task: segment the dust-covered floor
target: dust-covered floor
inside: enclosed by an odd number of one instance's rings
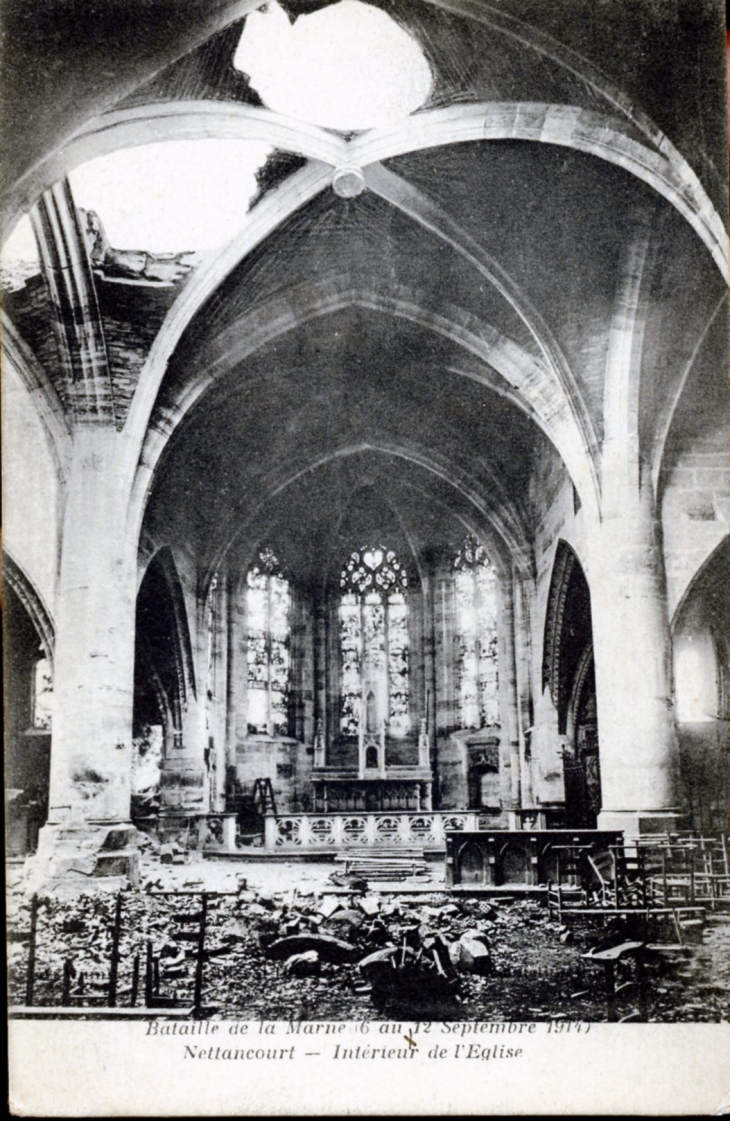
[[[636,931],[613,920],[581,919],[561,928],[541,902],[528,899],[484,900],[450,895],[437,883],[425,887],[405,884],[395,891],[333,889],[330,865],[229,863],[199,860],[183,866],[163,866],[147,856],[143,868],[143,890],[122,892],[118,1005],[129,1005],[135,954],[141,959],[137,1005],[143,1004],[146,946],[158,960],[159,995],[176,998],[182,1006],[192,1005],[201,891],[230,892],[209,898],[202,1002],[208,1016],[253,1020],[595,1021],[629,1018],[652,1022],[725,1021],[730,1017],[730,914],[709,913],[700,945],[651,953],[646,959],[642,1006],[634,960],[618,968],[617,983],[626,985],[609,1007],[604,968],[582,956],[592,948],[610,946],[636,936]],[[102,1000],[108,980],[115,893],[86,891],[40,901],[37,920],[34,1005],[61,1005],[64,962],[72,962],[68,983],[73,1002]],[[10,877],[10,1004],[25,1004],[31,896],[21,870]],[[155,894],[162,890],[183,890],[187,896]]]

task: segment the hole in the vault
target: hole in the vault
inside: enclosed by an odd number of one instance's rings
[[[269,109],[328,128],[349,132],[385,125],[406,117],[426,103],[432,84],[431,70],[418,41],[383,11],[359,0],[345,0],[298,17],[293,24],[280,4],[275,0],[248,16],[233,61],[234,67],[248,76],[250,83]]]

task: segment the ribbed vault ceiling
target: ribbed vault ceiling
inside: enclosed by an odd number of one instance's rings
[[[209,565],[248,535],[268,534],[307,579],[313,579],[313,542],[334,540],[355,509],[378,503],[415,549],[452,546],[468,525],[480,527],[508,557],[527,547],[541,514],[534,473],[553,470],[557,453],[545,433],[555,431],[586,468],[578,489],[599,479],[606,371],[618,297],[630,289],[642,357],[638,389],[641,452],[649,461],[662,450],[681,389],[693,392],[692,362],[712,372],[725,341],[721,317],[708,329],[725,290],[720,272],[698,234],[718,220],[701,192],[726,216],[719,9],[711,0],[665,0],[661,3],[517,0],[502,5],[473,0],[374,0],[419,43],[433,74],[432,92],[420,115],[445,111],[443,131],[422,150],[405,128],[391,156],[364,168],[368,189],[352,200],[334,194],[327,164],[300,154],[333,150],[351,139],[269,116],[252,84],[231,63],[253,0],[150,4],[127,0],[122,22],[111,3],[84,10],[40,0],[29,8],[12,4],[6,23],[14,48],[5,71],[6,173],[11,185],[8,207],[27,206],[80,155],[122,144],[206,135],[247,128],[276,147],[292,148],[269,166],[248,223],[269,222],[243,251],[164,290],[96,281],[120,420],[153,469],[145,527],[156,539],[189,543]],[[54,362],[39,284],[14,294],[8,306],[63,402],[69,397]],[[283,0],[291,20],[328,7],[328,0]],[[503,127],[499,139],[485,139],[478,120],[492,107]],[[686,198],[669,180],[690,170],[698,177]],[[645,155],[665,196],[637,176]],[[307,201],[291,185],[307,172],[315,184]],[[467,134],[456,126],[480,105]],[[156,329],[172,342],[155,350]]]

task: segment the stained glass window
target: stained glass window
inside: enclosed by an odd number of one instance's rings
[[[289,734],[288,701],[290,658],[290,617],[291,597],[289,583],[283,574],[279,561],[270,549],[264,549],[259,555],[257,562],[249,571],[247,578],[247,624],[248,731],[255,734]]]
[[[471,536],[466,539],[454,561],[454,581],[455,593],[458,697],[462,727],[477,728],[499,724],[499,691],[497,621],[498,614],[496,573],[481,544]]]
[[[362,724],[367,732],[378,733],[385,722],[388,733],[397,737],[405,736],[410,729],[409,700],[409,646],[407,593],[409,576],[394,551],[381,545],[352,551],[339,575],[341,596],[339,614],[341,663],[341,732],[347,735],[358,735]]]

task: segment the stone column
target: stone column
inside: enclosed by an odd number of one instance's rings
[[[207,601],[197,602],[197,596],[189,590],[186,594],[188,620],[191,632],[197,691],[187,679],[181,701],[181,727],[173,745],[166,753],[161,770],[161,808],[159,818],[159,830],[164,837],[192,845],[204,832],[193,827],[195,817],[223,807],[211,803],[211,775],[216,775],[213,784],[213,801],[217,803],[224,776],[220,774],[215,754],[222,735],[218,717],[225,698],[227,684],[225,660],[226,640],[226,608],[225,577],[220,575],[217,582],[215,596],[212,672],[209,677]],[[189,589],[197,585],[196,574],[189,571],[186,580]]]
[[[65,500],[56,613],[56,643],[54,665],[54,703],[48,824],[41,830],[36,861],[37,883],[49,886],[73,867],[95,875],[120,874],[136,878],[135,832],[129,823],[131,778],[136,586],[136,541],[129,541],[126,531],[127,494],[117,455],[120,436],[114,429],[90,426],[77,428]]]
[[[534,692],[540,693],[540,669],[535,664],[531,634],[532,616],[530,590],[535,590],[522,579],[515,578],[513,582],[513,606],[516,641],[515,648],[516,684],[519,748],[518,766],[513,778],[513,791],[515,795],[517,808],[530,807],[533,803],[532,778],[532,742],[535,719]],[[533,691],[533,681],[538,685]]]
[[[201,742],[209,749],[208,766],[209,798],[207,807],[212,811],[222,811],[225,807],[225,796],[228,689],[229,674],[228,665],[230,653],[229,647],[230,583],[226,564],[220,574],[219,622],[216,638],[216,671],[214,697],[206,713],[207,730],[204,723],[204,737]]]
[[[675,780],[677,741],[671,694],[671,657],[662,547],[650,471],[642,462],[642,443],[639,422],[642,357],[645,323],[652,303],[653,231],[658,212],[654,204],[636,216],[619,264],[606,364],[604,396],[604,434],[601,469],[602,492],[600,525],[591,526],[589,580],[593,617],[602,795],[601,827],[620,827],[631,833],[676,827]]]
[[[238,580],[230,586],[228,681],[227,718],[227,760],[229,766],[237,766],[239,759],[238,751],[245,743],[248,732],[248,655],[247,642],[248,626],[246,600],[246,576],[239,575]]]
[[[499,683],[501,736],[500,753],[500,787],[503,812],[520,809],[520,791],[521,783],[520,766],[517,679],[515,644],[514,586],[511,573],[500,581],[500,606],[498,626],[500,653],[499,669],[500,679]]]
[[[246,681],[247,665],[246,654],[245,611],[240,578],[238,572],[229,574],[228,601],[228,628],[227,643],[228,649],[227,672],[226,719],[226,768],[236,767],[237,757],[236,746],[240,733],[240,696]]]
[[[620,494],[614,494],[599,534],[593,536],[589,577],[593,618],[602,796],[601,828],[624,828],[629,834],[677,828],[675,793],[676,789],[677,741],[671,689],[671,651],[662,553],[649,470],[642,471],[640,486],[632,486],[627,478]]]
[[[321,595],[318,595],[314,603],[314,678],[315,712],[318,727],[323,738],[324,746],[325,764],[327,760],[327,745],[330,739],[328,713],[328,681],[329,675],[327,661],[327,620],[326,607]]]
[[[437,567],[434,579],[435,654],[438,695],[436,701],[436,725],[439,730],[451,729],[458,726],[454,657],[455,612],[451,569],[445,565]]]
[[[437,680],[436,657],[436,625],[435,582],[432,569],[426,574],[423,583],[423,617],[424,621],[423,634],[424,684],[425,695],[424,702],[424,712],[427,723],[426,729],[430,736],[433,747],[434,757],[437,750],[436,715],[436,694]],[[434,771],[437,770],[437,758],[433,758]]]

